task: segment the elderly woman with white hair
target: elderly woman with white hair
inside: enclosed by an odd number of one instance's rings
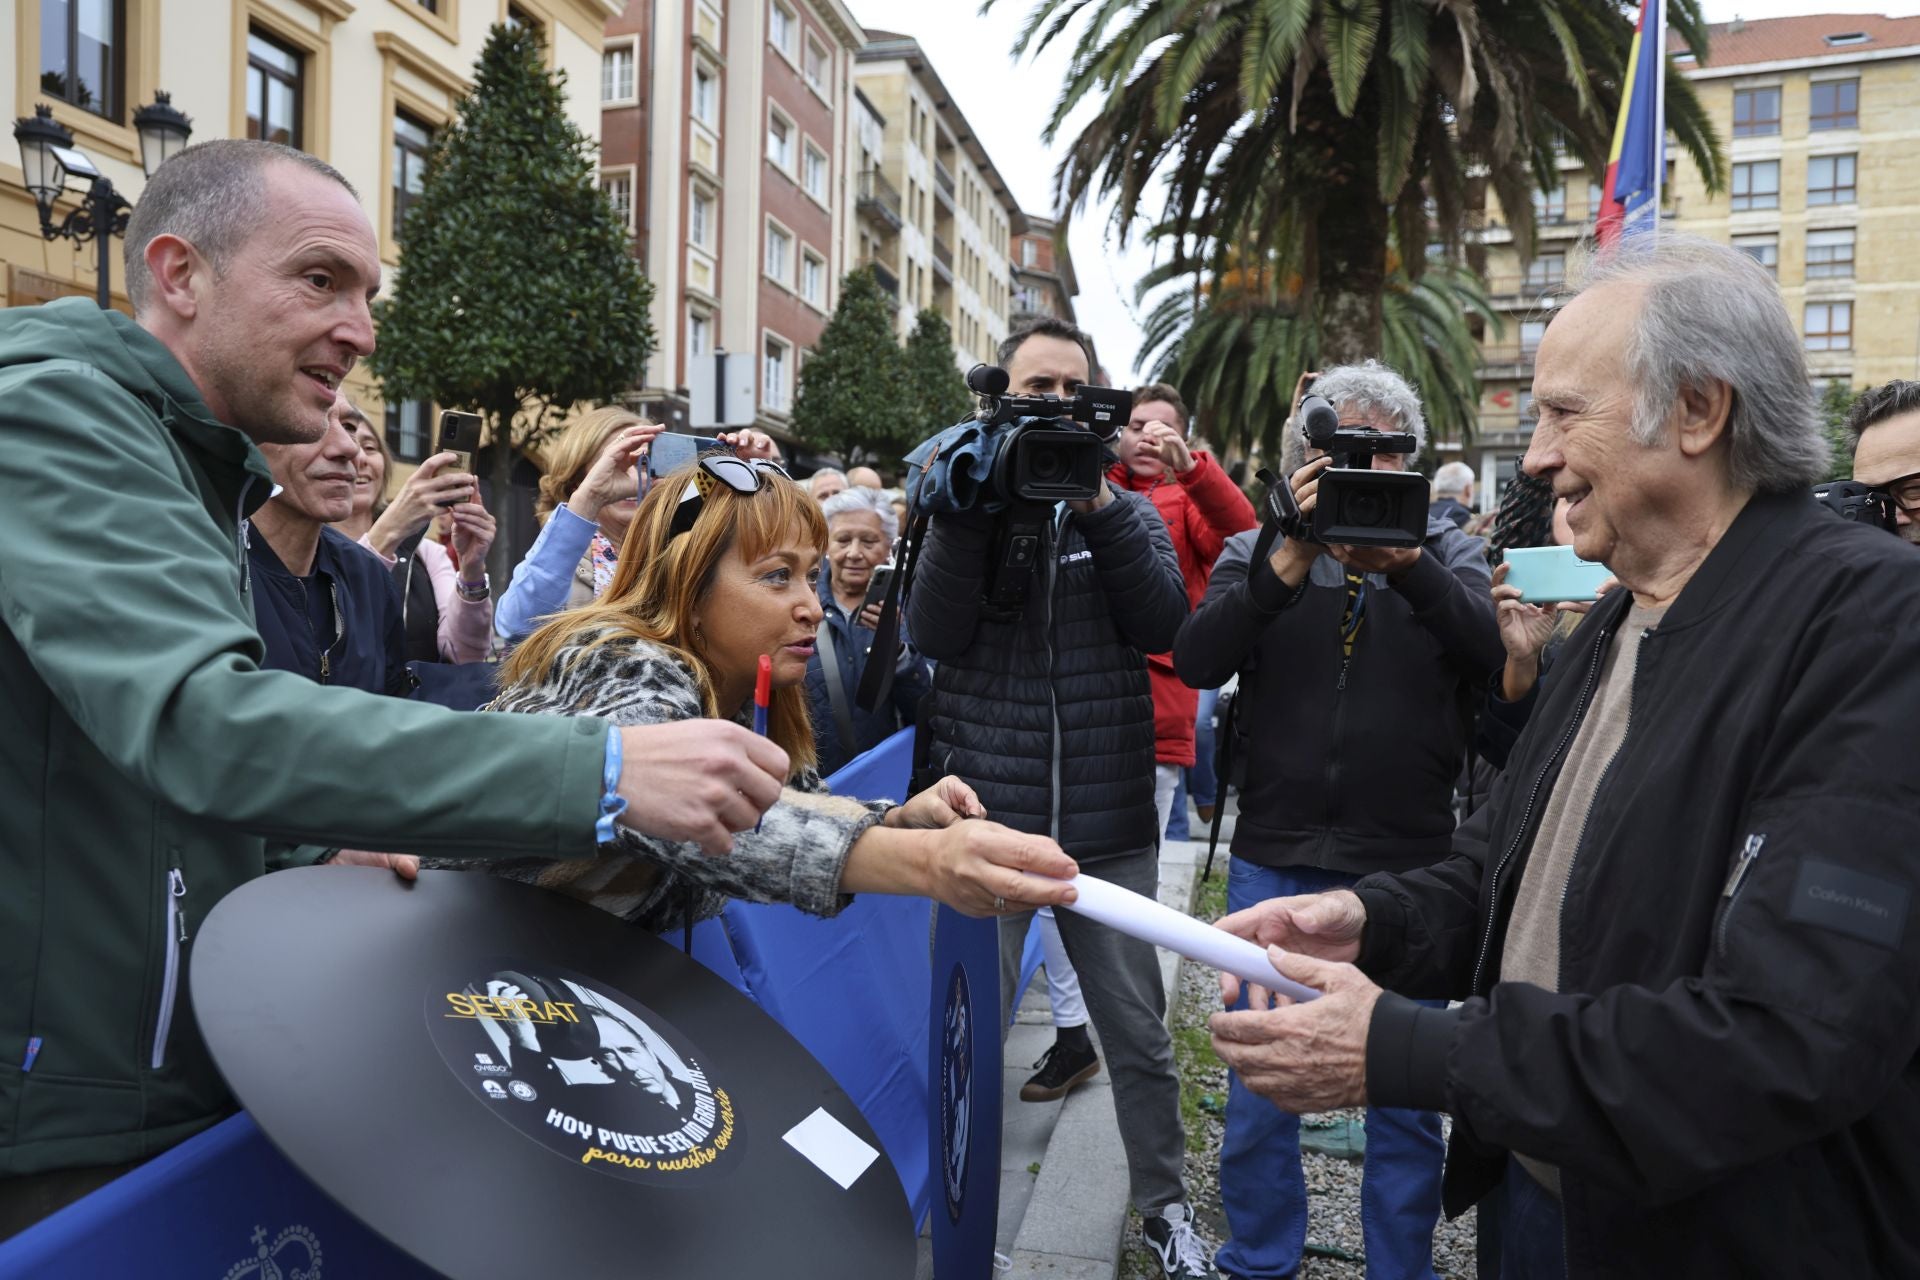
[[[825,776],[912,722],[917,705],[930,686],[931,665],[915,651],[902,623],[901,646],[890,687],[870,712],[855,704],[881,609],[875,570],[890,562],[899,524],[892,505],[881,490],[855,486],[832,495],[821,506],[828,525],[827,572],[819,582],[823,614],[806,679],[821,773]]]

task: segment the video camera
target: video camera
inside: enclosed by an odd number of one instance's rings
[[[1896,533],[1898,528],[1895,504],[1889,491],[1851,480],[1837,480],[1816,486],[1813,490],[1814,499],[1842,518]]]
[[[975,418],[985,430],[980,446],[985,475],[976,495],[979,502],[1052,504],[1061,501],[1092,500],[1103,482],[1106,444],[1115,439],[1131,412],[1131,395],[1126,391],[1083,386],[1074,397],[1008,395],[1009,374],[994,365],[976,364],[966,376],[966,386],[979,398]]]
[[[1426,478],[1416,473],[1373,471],[1372,457],[1379,454],[1410,454],[1418,447],[1413,434],[1341,428],[1336,411],[1326,399],[1310,394],[1302,399],[1298,415],[1306,442],[1332,456],[1332,465],[1320,475],[1314,512],[1309,520],[1302,517],[1292,492],[1290,477],[1269,485],[1268,503],[1283,534],[1317,543],[1393,547],[1417,547],[1425,540],[1430,488]]]

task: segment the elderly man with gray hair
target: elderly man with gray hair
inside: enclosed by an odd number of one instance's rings
[[[1545,332],[1532,385],[1540,419],[1523,466],[1567,501],[1575,552],[1610,567],[1622,586],[1596,604],[1531,699],[1531,715],[1490,803],[1457,834],[1453,856],[1426,870],[1368,878],[1350,890],[1277,899],[1222,920],[1222,927],[1272,947],[1282,972],[1325,993],[1292,1005],[1214,1015],[1215,1045],[1255,1091],[1293,1112],[1349,1105],[1442,1108],[1453,1118],[1445,1207],[1456,1214],[1504,1180],[1504,1275],[1920,1275],[1920,1223],[1909,1207],[1920,1178],[1920,940],[1914,826],[1920,792],[1910,739],[1920,716],[1920,572],[1910,546],[1817,506],[1807,487],[1827,474],[1827,455],[1796,333],[1767,271],[1735,249],[1665,233],[1600,259]],[[1416,1005],[1414,996],[1459,1000],[1451,1009]]]
[[[1453,460],[1436,469],[1432,486],[1433,500],[1430,505],[1430,514],[1446,518],[1463,530],[1473,515],[1474,474],[1469,464]]]
[[[1176,671],[1189,686],[1213,687],[1240,672],[1238,726],[1253,725],[1241,756],[1248,764],[1232,847],[1227,905],[1240,912],[1264,900],[1350,886],[1369,872],[1414,870],[1447,856],[1453,829],[1452,790],[1469,741],[1471,696],[1503,660],[1482,544],[1437,513],[1429,516],[1421,544],[1401,549],[1346,547],[1282,538],[1256,560],[1260,530],[1230,537],[1199,605],[1173,647]],[[1222,1274],[1243,1278],[1292,1276],[1300,1265],[1307,1219],[1297,1120],[1256,1095],[1237,1074],[1230,1082],[1219,1182],[1230,1235],[1215,1261]],[[1362,1212],[1371,1275],[1431,1275],[1431,1235],[1440,1209],[1441,1122],[1433,1110],[1370,1111]],[[1311,389],[1335,408],[1342,428],[1410,435],[1417,452],[1373,455],[1374,469],[1405,473],[1425,443],[1426,424],[1419,397],[1401,376],[1374,360],[1319,373]],[[1288,452],[1301,459],[1290,480],[1303,511],[1311,513],[1329,457],[1302,458],[1302,434],[1289,430]]]

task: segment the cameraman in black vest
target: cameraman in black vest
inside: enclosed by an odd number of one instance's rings
[[[937,663],[933,693],[919,713],[933,768],[965,778],[998,823],[1054,838],[1085,872],[1154,898],[1158,889],[1157,813],[1154,805],[1155,731],[1146,655],[1169,650],[1188,608],[1178,564],[1165,524],[1146,498],[1114,489],[1102,477],[1093,496],[1046,513],[1024,598],[1012,612],[987,608],[997,518],[978,510],[934,514],[907,601],[907,625],[921,651]],[[1184,1138],[1163,990],[1154,948],[1068,911],[1056,917],[1108,1061],[1136,1205],[1166,1276],[1205,1277],[1213,1274],[1193,1229],[1182,1173]],[[1073,397],[1092,375],[1091,343],[1076,327],[1043,317],[1009,336],[998,352],[1013,395]],[[1002,996],[1012,991],[1031,911],[1002,916]]]

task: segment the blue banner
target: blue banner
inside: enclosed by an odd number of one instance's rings
[[[926,1129],[936,1160],[932,1241],[935,1280],[975,1280],[992,1274],[998,1207],[1002,1090],[1001,1073],[1002,1008],[997,921],[970,919],[943,905],[936,908],[932,967],[934,1014],[927,1029],[934,1098],[927,1111]]]

